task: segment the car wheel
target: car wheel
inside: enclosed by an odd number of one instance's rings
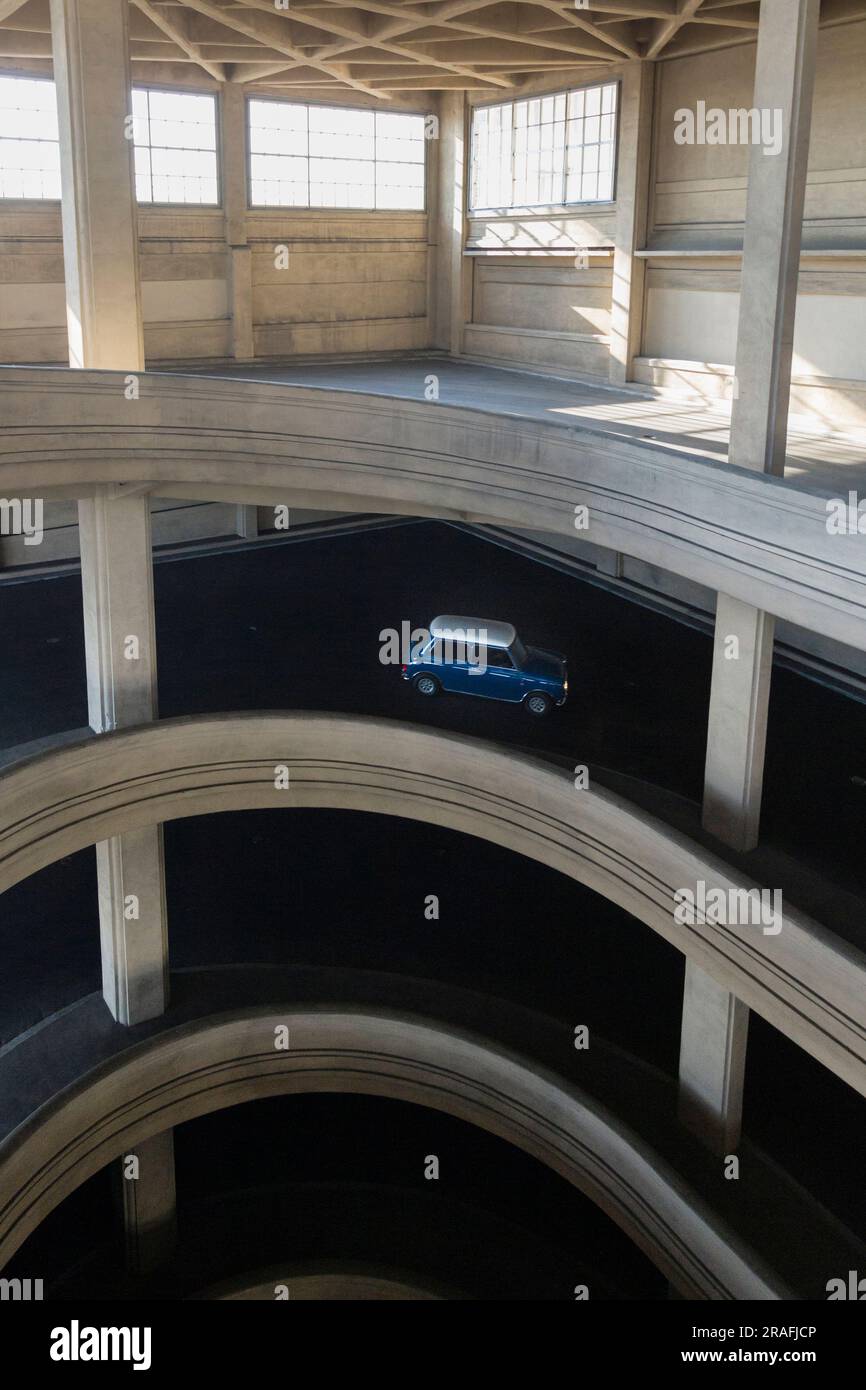
[[[424,673],[422,673],[415,677],[412,683],[414,689],[424,696],[430,697],[439,693],[441,687],[439,682],[434,676]]]
[[[528,713],[537,718],[542,717],[548,714],[552,706],[552,702],[548,696],[541,692],[535,692],[526,697],[524,704]]]

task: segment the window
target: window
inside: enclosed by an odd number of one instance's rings
[[[55,89],[53,81],[0,76],[0,197],[10,199],[60,199],[60,161]]]
[[[473,113],[470,206],[473,210],[610,200],[613,196],[615,158],[617,83],[611,83],[563,93],[475,109]]]
[[[248,104],[250,166],[250,202],[252,206],[424,210],[425,147],[423,115],[309,105],[251,98]]]
[[[143,89],[133,89],[132,98],[136,195],[139,203],[218,205],[218,192],[216,140],[216,104],[213,95]]]
[[[215,98],[210,95],[133,88],[132,101],[136,196],[140,203],[218,204]],[[0,76],[0,198],[61,199],[59,142],[55,89],[53,81]]]
[[[481,663],[490,667],[514,669],[513,663],[507,651],[503,649],[491,648],[482,650]]]

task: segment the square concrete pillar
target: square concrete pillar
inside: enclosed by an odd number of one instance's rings
[[[458,356],[462,351],[464,327],[468,313],[467,307],[468,285],[472,270],[464,255],[466,232],[466,210],[469,169],[468,115],[463,92],[442,92],[441,97],[438,141],[434,142],[433,158],[437,160],[436,181],[437,195],[435,268],[432,285],[433,346]]]
[[[753,106],[770,114],[781,136],[781,147],[775,155],[756,143],[750,152],[729,463],[778,475],[784,472],[793,338],[817,40],[819,0],[761,0]],[[717,603],[702,820],[706,829],[737,850],[748,851],[758,843],[775,619],[761,609],[719,593]],[[688,968],[684,996],[680,1071],[682,1118],[719,1152],[727,1151],[739,1133],[748,1010],[701,972]]]
[[[79,517],[89,720],[96,733],[146,722],[157,717],[156,656],[149,497],[140,495],[126,496],[107,486],[98,496],[79,501]],[[162,1014],[167,1004],[168,952],[162,829],[152,826],[97,844],[98,885],[104,996],[113,1016],[121,1023],[133,1024]]]
[[[137,373],[144,367],[138,252],[137,208],[134,190],[128,20],[129,6],[116,0],[51,0],[50,8],[60,136],[63,238],[70,362],[75,367]],[[118,487],[104,487],[96,496],[79,501],[79,516],[89,717],[92,728],[100,733],[156,718],[156,664],[149,497]],[[166,1003],[167,943],[162,836],[158,826],[105,842],[97,847],[104,997],[115,1018],[129,1025],[162,1013]]]
[[[237,83],[224,83],[220,96],[221,130],[222,189],[232,325],[232,352],[235,360],[251,360],[255,357],[253,307],[252,250],[248,243],[247,226],[248,199],[247,166],[246,98],[244,87]]]
[[[612,281],[609,375],[611,383],[623,383],[631,378],[633,361],[640,352],[644,305],[645,261],[634,253],[645,245],[651,157],[652,117],[656,66],[645,61],[626,64],[621,81],[616,189],[616,216]]]
[[[779,153],[767,153],[763,144],[752,145],[750,154],[729,463],[780,475],[784,470],[793,336],[817,39],[819,0],[761,0],[753,107],[774,113],[781,138]],[[705,784],[705,826],[738,849],[753,848],[758,837],[774,621],[760,610],[719,595]],[[736,657],[724,659],[725,643],[738,649]]]
[[[173,1131],[169,1129],[137,1144],[121,1161],[120,1179],[126,1243],[126,1264],[131,1273],[142,1275],[160,1267],[173,1253],[176,1243],[176,1194]]]
[[[745,1060],[749,1017],[749,1009],[701,968],[687,960],[685,975],[679,1073],[679,1116],[682,1123],[721,1157],[735,1151],[740,1137]]]
[[[71,366],[136,371],[144,367],[143,337],[138,268],[137,209],[134,194],[130,67],[128,45],[128,6],[115,0],[51,0],[52,47],[59,122],[64,260],[70,359]]]

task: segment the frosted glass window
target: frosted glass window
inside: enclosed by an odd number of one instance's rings
[[[424,117],[420,115],[251,99],[248,104],[250,167],[250,205],[257,206],[358,209],[423,210],[425,199],[425,156]]]
[[[473,113],[470,202],[470,209],[506,209],[612,199],[615,163],[617,83],[610,83],[565,93],[477,108]]]
[[[140,203],[218,204],[216,102],[213,95],[148,89],[132,89],[132,126],[136,196]],[[0,198],[55,199],[61,198],[59,143],[55,88],[53,81],[2,76],[0,80]]]
[[[133,132],[136,193],[138,203],[219,205],[218,184],[216,124],[216,101],[212,95],[133,88],[132,96]]]
[[[55,89],[53,81],[5,76],[0,76],[0,199],[60,199],[60,159]]]

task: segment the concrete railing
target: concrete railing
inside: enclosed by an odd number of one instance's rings
[[[269,713],[169,720],[96,737],[56,736],[15,755],[0,776],[0,891],[64,856],[115,835],[179,817],[251,808],[326,807],[393,815],[441,825],[497,843],[569,875],[625,909],[706,970],[727,989],[860,1092],[866,1092],[866,957],[788,904],[769,903],[765,922],[751,922],[745,893],[758,888],[701,847],[615,795],[598,789],[576,790],[570,773],[482,742],[379,719],[334,715]],[[710,920],[701,907],[717,892],[725,906],[721,921]],[[681,891],[694,895],[694,921],[677,921],[683,914]]]
[[[599,1205],[663,1272],[685,1298],[777,1300],[793,1296],[788,1288],[652,1147],[593,1100],[530,1061],[453,1026],[401,1013],[330,1007],[287,1006],[220,1016],[173,1028],[86,1072],[54,1101],[37,1109],[0,1147],[0,1268],[52,1209],[92,1174],[156,1133],[214,1111],[264,1097],[305,1092],[348,1092],[384,1096],[441,1110],[494,1133],[548,1165]],[[275,1047],[276,1030],[288,1028],[288,1048]]]
[[[237,379],[142,373],[130,387],[125,374],[41,368],[1,368],[0,373],[0,496],[81,497],[105,485],[149,487],[162,497],[446,518],[578,537],[656,565],[849,645],[866,650],[866,536],[828,534],[825,498],[790,487],[782,480],[599,432],[438,403]],[[577,507],[588,507],[588,529],[575,530]]]

